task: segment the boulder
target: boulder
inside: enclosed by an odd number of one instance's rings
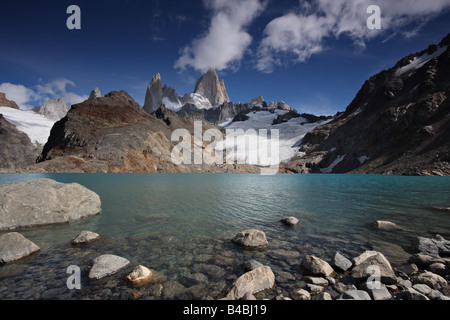
[[[352,266],[352,262],[348,259],[338,252],[336,252],[331,262],[331,264],[334,268],[335,267],[340,270],[345,271],[351,268]]]
[[[413,288],[407,288],[407,289],[404,294],[405,298],[409,300],[430,300],[428,297],[418,291]]]
[[[242,298],[245,294],[249,292],[253,294],[266,290],[273,288],[275,284],[275,276],[270,267],[266,266],[262,266],[255,269],[244,274],[237,279],[227,291],[226,298],[232,300],[238,300]]]
[[[281,221],[284,225],[292,227],[298,224],[299,222],[299,220],[297,218],[293,217],[288,217],[281,220]]]
[[[293,295],[295,300],[311,300],[311,295],[307,290],[303,289],[298,289],[300,290],[296,290],[291,294]]]
[[[348,290],[350,291],[346,291],[339,296],[338,300],[371,300],[370,296],[369,295],[366,291],[360,290]]]
[[[47,179],[41,179],[28,182],[15,183],[7,185],[0,185],[0,230],[5,230],[23,227],[29,227],[53,224],[73,222],[89,216],[95,215],[101,212],[101,204],[100,197],[92,191],[76,183],[65,184]]]
[[[129,274],[125,277],[125,280],[135,286],[147,285],[156,283],[162,280],[163,277],[155,271],[151,269],[146,268],[145,266],[139,265]]]
[[[444,263],[444,260],[439,257],[429,255],[425,254],[417,253],[415,254],[410,256],[408,261],[417,265],[421,267],[428,268],[428,266],[434,263]]]
[[[321,286],[328,286],[329,284],[328,280],[324,278],[320,277],[314,277],[306,276],[308,277],[304,277],[305,281],[311,284]]]
[[[390,231],[395,230],[401,230],[401,227],[400,227],[396,224],[395,223],[390,221],[386,221],[378,220],[373,223],[373,226],[378,229]]]
[[[31,241],[26,238],[21,234],[16,232],[7,233],[0,236],[0,264],[11,262],[15,261],[30,255],[40,250],[38,246]]]
[[[446,276],[444,275],[449,274],[449,270],[445,264],[443,263],[438,262],[431,264],[428,268],[431,272],[442,276]]]
[[[335,273],[334,272],[333,268],[325,261],[321,259],[311,255],[306,255],[303,259],[300,265],[300,266],[302,270],[305,275],[319,276],[323,276],[326,277],[330,276]]]
[[[263,266],[263,264],[255,260],[250,260],[241,264],[241,266],[244,272],[247,272],[257,268]]]
[[[368,293],[373,300],[387,300],[392,299],[392,295],[384,284],[379,283],[375,286],[371,286],[370,287],[368,283],[365,283],[361,284],[360,288]]]
[[[444,287],[447,286],[447,281],[442,277],[441,276],[428,271],[425,271],[425,272],[418,275],[412,278],[413,283],[416,284],[425,284],[432,288],[436,290],[440,290]]]
[[[315,299],[316,300],[333,300],[331,296],[328,292],[323,292],[319,294]]]
[[[93,241],[98,239],[100,236],[99,234],[89,231],[82,231],[72,242],[72,244],[85,244]]]
[[[118,256],[109,254],[105,254],[100,256],[93,260],[93,265],[89,273],[89,279],[98,280],[105,277],[116,273],[122,269],[129,265],[130,262],[126,259]]]
[[[450,256],[450,241],[446,240],[440,235],[436,235],[434,239],[421,237],[417,237],[412,243],[411,248],[414,252],[425,254],[433,256]]]
[[[382,253],[375,251],[367,251],[362,254],[354,259],[354,266],[351,273],[352,277],[358,281],[362,281],[373,275],[375,269],[377,266],[380,278],[379,281],[385,284],[394,284],[398,281],[391,265]]]
[[[264,232],[259,230],[253,229],[249,229],[238,233],[232,240],[232,242],[238,245],[242,246],[246,248],[265,248],[269,245]]]

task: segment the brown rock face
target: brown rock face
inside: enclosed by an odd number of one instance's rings
[[[303,169],[307,172],[322,172],[341,156],[342,160],[331,169],[332,173],[360,173],[414,175],[450,175],[450,51],[448,47],[450,36],[447,36],[438,46],[434,45],[423,51],[400,60],[393,68],[383,71],[367,80],[345,112],[337,116],[335,120],[308,133],[303,140],[302,148],[307,154],[306,159],[296,159],[285,167],[287,172],[298,172]],[[410,68],[410,62],[415,59],[421,59],[424,63],[420,68]]]
[[[211,68],[202,76],[198,80],[196,84],[194,93],[197,93],[205,97],[210,101],[212,106],[216,106],[230,101],[225,86],[224,80],[219,81],[218,76],[215,70]]]
[[[9,107],[16,109],[19,109],[19,107],[16,103],[16,102],[9,100],[6,98],[6,94],[1,92],[0,93],[0,106]]]

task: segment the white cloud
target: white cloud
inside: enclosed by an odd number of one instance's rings
[[[258,53],[258,61],[256,67],[259,71],[269,73],[273,71],[275,67],[283,64],[281,57],[291,62],[297,62],[304,61],[312,55],[325,50],[325,40],[332,37],[337,38],[343,36],[349,37],[357,48],[364,49],[367,41],[389,31],[408,37],[412,37],[433,17],[450,7],[450,2],[446,0],[431,0],[423,1],[399,0],[395,1],[389,0],[313,0],[308,3],[300,1],[299,13],[288,13],[271,21],[264,30],[264,37],[259,46]],[[372,30],[366,27],[367,19],[371,16],[367,12],[367,8],[371,5],[376,5],[380,7],[382,16],[381,25],[382,30]]]
[[[234,66],[242,60],[246,51],[252,42],[252,36],[248,33],[246,29],[251,23],[261,12],[266,5],[258,0],[205,0],[204,3],[207,8],[211,10],[212,16],[209,28],[206,34],[194,40],[188,45],[181,50],[181,55],[175,64],[175,68],[184,70],[188,65],[200,71],[205,71],[212,67],[220,71]]]
[[[32,101],[37,97],[36,93],[32,90],[22,85],[18,85],[9,83],[2,83],[0,86],[0,92],[6,93],[6,98],[9,100],[15,101],[21,109],[29,109],[34,106],[28,104]]]
[[[62,98],[68,106],[79,103],[87,99],[88,95],[79,95],[73,92],[67,90],[67,86],[71,86],[75,87],[75,83],[69,79],[60,78],[44,84],[39,84],[30,88],[23,86],[25,85],[18,84],[4,83],[0,84],[0,92],[4,92],[7,98],[16,102],[20,108],[25,110],[34,108],[35,106],[39,106],[44,102],[50,99],[55,99]]]

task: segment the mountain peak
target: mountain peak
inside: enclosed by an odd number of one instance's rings
[[[216,72],[213,68],[211,68],[198,79],[195,88],[194,93],[199,94],[205,97],[210,101],[213,106],[222,104],[222,103],[230,101],[225,86],[224,80],[219,80],[218,76]]]
[[[160,106],[164,95],[162,86],[161,81],[161,75],[158,73],[153,76],[153,77],[151,82],[147,89],[144,105],[144,110],[149,113],[152,113],[157,110]]]

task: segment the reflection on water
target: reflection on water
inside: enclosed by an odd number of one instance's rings
[[[14,299],[55,298],[79,298],[83,296],[108,299],[121,298],[128,288],[119,282],[106,288],[84,283],[85,292],[67,293],[65,268],[73,263],[88,269],[93,258],[104,253],[118,254],[137,264],[142,264],[159,271],[167,277],[165,291],[159,295],[153,293],[148,296],[164,299],[179,298],[203,298],[220,291],[241,272],[239,264],[253,258],[270,265],[276,274],[280,290],[288,290],[296,279],[288,276],[298,274],[299,259],[289,259],[285,251],[303,254],[315,254],[327,260],[337,250],[353,256],[367,249],[382,251],[394,264],[404,262],[408,256],[407,249],[412,238],[418,236],[433,237],[436,233],[449,238],[450,217],[448,212],[431,208],[435,206],[450,206],[450,177],[419,177],[340,175],[286,175],[266,176],[239,174],[0,174],[0,183],[50,178],[62,182],[77,182],[99,194],[102,201],[102,214],[75,223],[19,230],[24,235],[42,248],[40,253],[24,261],[0,268],[0,298]],[[270,247],[267,252],[249,252],[235,247],[229,241],[238,231],[255,227],[266,232]],[[94,231],[104,236],[100,242],[82,248],[70,246],[71,240],[82,230]],[[390,220],[401,226],[404,230],[392,232],[375,230],[369,225],[376,220]],[[278,221],[286,216],[296,216],[301,222],[294,228],[287,228]],[[209,281],[200,289],[191,274],[203,273]],[[191,288],[193,283],[202,291],[180,296],[181,288]]]

